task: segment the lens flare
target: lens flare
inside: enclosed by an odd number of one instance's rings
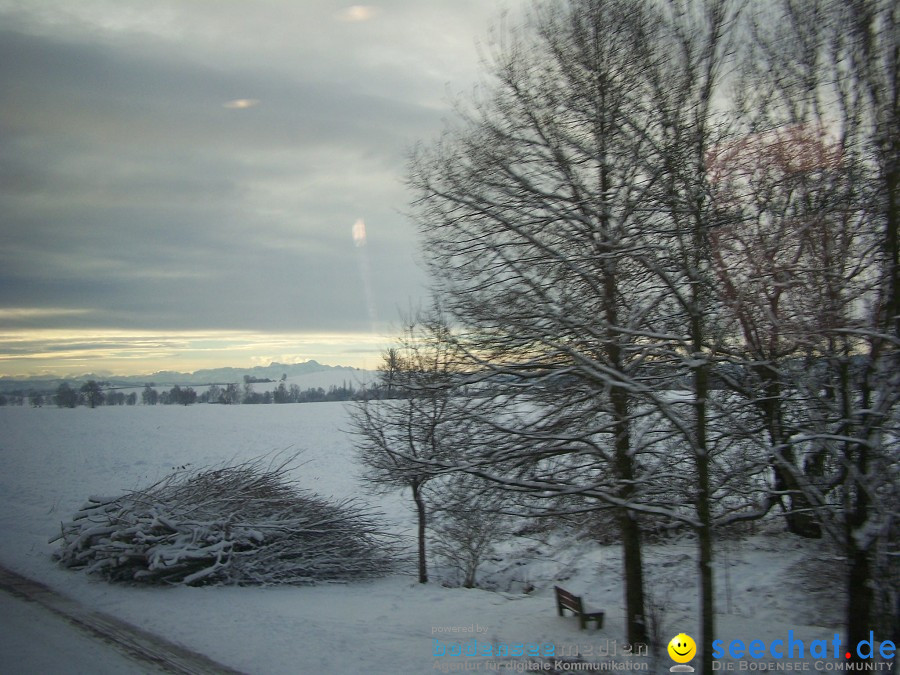
[[[337,14],[337,18],[342,21],[353,22],[360,22],[372,19],[378,12],[376,7],[364,5],[353,5],[343,10]]]
[[[351,232],[354,245],[358,252],[357,256],[365,302],[369,317],[372,333],[375,333],[377,322],[377,316],[368,258],[366,226],[363,218],[358,218],[353,225]]]
[[[259,99],[234,99],[223,104],[223,107],[230,109],[245,109],[253,107],[259,104]]]
[[[360,248],[366,246],[367,240],[365,221],[361,218],[356,220],[352,227],[352,236],[355,247]]]

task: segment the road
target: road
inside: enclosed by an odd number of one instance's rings
[[[22,599],[5,592],[0,593],[0,673],[9,674],[51,673],[112,675],[122,673],[151,674],[167,672],[149,663],[129,658],[123,651],[109,643],[92,635],[42,606]]]
[[[113,617],[93,610],[39,583],[0,567],[0,675],[12,674],[53,673],[60,675],[89,674],[141,674],[172,673],[198,675],[240,675],[236,671],[189,650]]]

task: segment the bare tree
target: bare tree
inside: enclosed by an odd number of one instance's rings
[[[815,130],[827,139],[831,161],[815,168],[816,187],[802,195],[806,223],[816,223],[817,231],[805,241],[811,263],[799,269],[808,281],[803,289],[811,304],[806,316],[813,319],[798,331],[804,342],[803,376],[793,373],[804,409],[792,422],[790,442],[776,445],[774,455],[784,473],[790,475],[827,534],[837,542],[847,559],[847,626],[849,643],[856,644],[881,617],[884,629],[898,631],[896,584],[877,561],[896,558],[898,495],[897,411],[899,391],[900,268],[898,264],[898,177],[900,170],[900,59],[897,46],[898,6],[889,0],[856,0],[852,2],[782,0],[775,20],[759,21],[753,27],[756,71],[746,74],[742,115],[749,129],[771,133],[789,128]],[[756,211],[770,216],[775,211],[768,205]],[[879,598],[888,598],[888,607],[877,608]]]
[[[896,3],[785,0],[783,17],[767,15],[743,28],[755,37],[754,71],[740,79],[739,95],[729,98],[724,85],[739,33],[738,3],[722,0],[673,0],[636,6],[614,0],[572,0],[565,4],[539,4],[524,33],[504,35],[491,56],[489,86],[440,143],[415,155],[410,178],[437,292],[465,331],[467,357],[491,385],[494,406],[469,419],[475,442],[451,467],[487,479],[523,497],[520,505],[534,514],[615,509],[621,526],[629,640],[644,638],[639,519],[658,516],[687,525],[697,532],[703,672],[712,670],[714,526],[761,516],[781,500],[793,531],[813,535],[820,526],[843,544],[849,563],[851,642],[872,616],[872,558],[892,542],[896,519],[898,357],[897,92]],[[678,491],[663,460],[668,451],[691,467]],[[724,379],[743,399],[716,391]],[[665,392],[677,384],[688,392],[676,400]]]
[[[142,404],[147,405],[156,405],[159,401],[159,394],[150,384],[146,384],[143,389],[141,395]]]
[[[660,244],[651,231],[673,207],[673,192],[660,184],[666,169],[671,183],[688,173],[682,161],[692,149],[685,140],[702,118],[678,118],[678,96],[708,104],[714,75],[702,70],[719,58],[716,44],[695,46],[679,19],[660,14],[653,5],[607,0],[578,0],[565,4],[540,4],[523,35],[504,36],[491,56],[491,90],[462,116],[463,127],[449,132],[441,144],[416,156],[410,181],[419,194],[418,213],[438,292],[454,317],[468,328],[468,352],[475,364],[506,385],[502,396],[528,412],[511,423],[503,417],[491,424],[482,413],[484,448],[474,453],[466,468],[513,490],[550,496],[543,511],[615,509],[622,537],[628,638],[633,643],[646,642],[639,514],[664,515],[693,523],[697,520],[653,501],[645,491],[662,463],[642,459],[653,434],[638,433],[648,413],[643,403],[663,404],[662,397],[654,396],[647,358],[662,344],[678,344],[683,331],[658,322],[659,306],[691,280],[664,278],[644,259],[656,257]],[[681,73],[661,68],[672,48],[685,50]],[[709,31],[716,36],[726,18],[722,3],[714,3]],[[660,88],[672,107],[659,112]],[[563,496],[578,500],[566,507]]]
[[[781,468],[784,462],[797,466],[797,456],[789,442],[793,417],[799,414],[797,398],[790,395],[795,375],[786,366],[797,360],[833,321],[835,307],[824,299],[846,292],[854,274],[841,273],[836,277],[836,261],[852,260],[859,246],[855,219],[846,217],[847,209],[834,209],[829,196],[839,193],[844,176],[840,147],[826,137],[824,129],[802,124],[790,124],[763,131],[745,133],[709,151],[713,198],[723,222],[710,233],[713,265],[729,338],[729,360],[739,366],[728,384],[750,403],[751,417],[765,427],[774,478],[773,495],[784,509],[788,530],[801,536],[818,537],[822,532],[808,501],[796,484],[792,472]],[[844,290],[833,289],[823,292],[839,277]],[[859,271],[863,256],[851,266]],[[776,462],[772,452],[782,458]]]
[[[709,407],[711,374],[716,355],[715,296],[708,233],[717,220],[707,181],[706,153],[721,133],[716,106],[722,68],[729,58],[728,33],[735,20],[735,4],[724,0],[634,4],[615,0],[577,0],[539,5],[523,35],[503,36],[489,63],[490,88],[440,144],[414,158],[411,180],[437,290],[455,319],[466,326],[470,358],[501,382],[507,410],[492,421],[481,415],[483,441],[462,468],[544,503],[542,513],[614,509],[622,535],[628,640],[646,641],[639,517],[664,517],[690,526],[698,533],[704,654],[703,670],[710,670],[713,629],[712,542],[714,483]],[[692,512],[662,487],[674,478],[663,454],[675,435],[691,461]],[[690,380],[691,405],[673,404],[659,389],[671,386],[683,374]]]
[[[459,362],[457,350],[450,338],[450,328],[438,314],[431,317],[420,316],[408,319],[396,347],[386,350],[379,373],[379,391],[386,393],[384,398],[359,400],[351,409],[352,433],[356,436],[359,459],[368,472],[365,477],[372,489],[379,491],[409,489],[416,509],[418,552],[418,575],[420,583],[428,582],[426,540],[429,513],[426,487],[439,473],[429,463],[448,456],[455,426],[450,423],[452,389]]]
[[[434,543],[432,549],[439,559],[443,559],[459,576],[458,582],[465,588],[474,588],[477,584],[478,569],[488,556],[492,554],[498,541],[505,535],[509,534],[509,519],[498,506],[499,502],[496,487],[463,472],[441,482],[433,511],[431,531]]]
[[[102,388],[101,384],[94,380],[90,380],[81,386],[80,391],[84,396],[91,408],[95,408],[98,405],[102,405],[105,397]]]
[[[228,383],[225,388],[222,395],[222,402],[225,404],[238,404],[241,400],[240,390],[237,383]]]
[[[648,242],[655,254],[646,258],[647,269],[666,290],[666,311],[656,317],[674,338],[661,343],[656,357],[684,374],[690,394],[685,415],[661,405],[657,409],[670,423],[693,465],[691,479],[695,509],[694,525],[698,542],[698,570],[701,629],[701,672],[713,672],[712,643],[715,633],[713,558],[714,488],[714,453],[717,445],[712,430],[714,415],[711,376],[720,355],[714,275],[712,271],[709,232],[719,223],[710,191],[706,154],[728,130],[728,116],[723,114],[722,71],[727,63],[737,17],[737,3],[718,1],[669,0],[660,12],[661,38],[653,43],[656,67],[648,72],[657,106],[657,152],[654,157],[662,178],[654,187],[655,199]]]
[[[68,383],[62,382],[58,387],[53,399],[57,406],[61,408],[63,407],[74,408],[79,404],[79,396],[78,392],[72,389]]]

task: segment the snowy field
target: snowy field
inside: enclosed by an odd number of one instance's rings
[[[470,672],[516,672],[505,659],[459,658],[434,654],[454,641],[517,645],[554,645],[556,653],[578,646],[585,660],[600,663],[622,660],[623,626],[619,547],[574,540],[519,540],[485,572],[495,591],[446,588],[438,584],[420,585],[404,574],[366,583],[304,587],[247,587],[167,588],[114,585],[55,565],[49,540],[91,494],[109,495],[148,485],[182,465],[196,468],[273,453],[301,451],[300,464],[292,473],[300,485],[325,497],[360,497],[383,512],[388,529],[411,536],[414,522],[405,495],[369,496],[353,458],[346,403],[314,403],[254,406],[133,406],[69,409],[0,407],[0,563],[69,595],[95,609],[111,614],[247,673],[445,673],[467,661]],[[770,525],[746,541],[731,541],[717,551],[719,634],[723,639],[785,639],[790,629],[802,640],[829,639],[840,630],[841,605],[834,587],[805,561],[823,546],[778,534]],[[698,636],[693,541],[681,538],[647,547],[647,577],[651,592],[663,609],[660,615],[666,641],[680,631]],[[608,613],[603,630],[579,631],[575,619],[556,617],[552,584],[558,582]],[[631,669],[666,673],[671,663],[665,656],[655,667],[650,657],[634,657]],[[21,672],[10,652],[0,653],[0,672]]]

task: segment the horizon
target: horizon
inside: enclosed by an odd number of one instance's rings
[[[0,375],[0,381],[8,383],[50,380],[80,380],[85,379],[108,378],[112,380],[123,379],[145,378],[174,375],[181,376],[191,376],[225,370],[233,370],[239,372],[247,372],[257,370],[263,370],[275,367],[288,369],[297,366],[312,364],[319,366],[322,370],[312,370],[311,374],[333,370],[349,370],[361,372],[374,372],[374,369],[363,368],[341,364],[330,364],[322,363],[314,359],[306,361],[289,363],[275,362],[263,365],[245,367],[239,366],[227,366],[202,368],[191,371],[182,371],[166,369],[150,372],[144,372],[127,374],[98,371],[68,374],[50,373],[41,373],[19,376],[12,376]]]
[[[326,335],[314,336],[227,334],[215,335],[137,336],[71,336],[68,349],[60,344],[46,348],[51,352],[46,356],[40,351],[10,359],[7,355],[0,356],[0,379],[10,380],[79,378],[90,375],[109,377],[130,377],[169,373],[192,374],[199,371],[225,369],[248,370],[268,367],[274,364],[290,366],[314,362],[322,366],[374,370],[379,366],[382,352],[389,339],[385,336],[357,335]],[[147,357],[148,343],[152,343],[158,354],[154,357]],[[132,345],[124,344],[125,339],[134,340]],[[158,353],[164,349],[172,350],[167,353]],[[59,350],[69,349],[60,356]]]

